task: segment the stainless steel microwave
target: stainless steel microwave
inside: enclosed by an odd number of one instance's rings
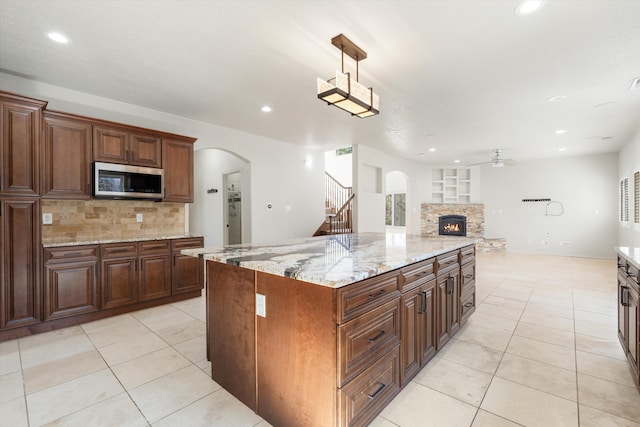
[[[164,180],[164,174],[162,169],[101,162],[94,162],[93,173],[93,195],[95,198],[110,199],[139,199],[160,200],[163,198]]]

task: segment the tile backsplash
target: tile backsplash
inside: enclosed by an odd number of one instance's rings
[[[50,200],[42,199],[42,213],[51,213],[53,220],[52,225],[42,225],[42,244],[84,242],[109,239],[124,239],[142,237],[171,236],[184,234],[185,220],[185,205],[181,203],[170,203],[130,200],[91,200],[87,201],[67,200]],[[142,214],[142,222],[137,222],[136,214]]]

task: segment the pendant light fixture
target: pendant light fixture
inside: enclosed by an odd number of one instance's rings
[[[373,116],[379,114],[379,99],[378,95],[374,93],[372,88],[367,88],[358,82],[358,62],[367,58],[367,53],[341,33],[331,40],[332,44],[342,51],[342,67],[341,71],[336,71],[336,77],[327,81],[317,78],[317,88],[318,98],[324,101],[329,105],[333,105],[342,109],[348,112],[352,115],[362,118]],[[345,54],[355,60],[356,64],[356,71],[355,80],[351,78],[351,73],[344,73],[344,56]]]

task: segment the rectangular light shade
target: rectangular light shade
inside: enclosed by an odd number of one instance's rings
[[[329,104],[334,105],[352,114],[363,118],[372,116],[379,113],[379,98],[377,94],[373,93],[372,89],[367,88],[356,81],[350,78],[349,73],[342,73],[336,70],[336,78],[326,82],[318,77],[317,81],[318,97]],[[335,80],[335,87],[330,81]]]

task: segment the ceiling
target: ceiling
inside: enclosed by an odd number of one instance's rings
[[[541,9],[525,17],[514,14],[516,0],[335,1],[209,0],[0,0],[0,71],[7,73],[309,147],[331,149],[357,143],[418,162],[433,164],[467,164],[491,160],[492,150],[501,148],[505,157],[522,160],[614,152],[626,143],[640,127],[640,89],[629,90],[633,80],[640,76],[640,0],[547,0]],[[360,83],[372,87],[380,97],[380,115],[369,118],[357,119],[316,99],[316,77],[331,78],[340,67],[340,51],[330,43],[332,37],[342,32],[369,54],[360,64]],[[44,33],[54,30],[65,34],[71,41],[64,45],[51,42]],[[546,99],[562,95],[567,99],[553,103]],[[347,58],[346,70],[353,70],[354,62]],[[270,113],[261,112],[263,104],[273,107]]]

